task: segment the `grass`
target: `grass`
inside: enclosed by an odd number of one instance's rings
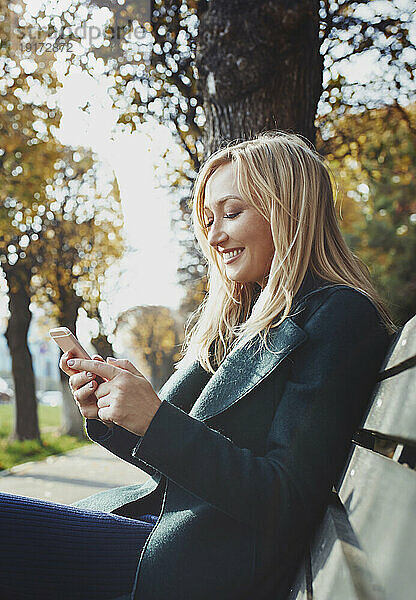
[[[0,405],[0,471],[28,461],[32,461],[41,460],[51,455],[63,453],[82,446],[89,442],[86,440],[80,440],[74,437],[59,434],[59,429],[61,422],[61,408],[42,405],[38,407],[39,424],[41,432],[41,443],[35,440],[17,441],[10,441],[9,438],[13,425],[13,415],[14,409],[13,405]]]

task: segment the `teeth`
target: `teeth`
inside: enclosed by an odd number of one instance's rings
[[[224,259],[226,259],[230,258],[239,254],[244,250],[242,249],[238,249],[230,252],[224,252],[223,255]]]

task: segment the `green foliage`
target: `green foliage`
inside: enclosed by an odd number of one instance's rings
[[[344,192],[344,201],[350,208],[348,212],[350,217],[343,225],[343,230],[350,245],[370,267],[381,294],[388,302],[395,320],[402,324],[415,314],[416,300],[416,104],[405,108],[393,106],[363,112],[358,115],[349,115],[326,124],[327,139],[319,141],[321,152],[326,152],[336,176],[342,177]]]
[[[51,187],[49,203],[50,220],[44,224],[44,235],[43,262],[34,269],[34,281],[37,302],[50,301],[52,308],[51,316],[61,323],[65,321],[66,304],[70,304],[76,296],[90,315],[97,313],[101,297],[101,287],[107,269],[122,256],[124,249],[122,230],[123,223],[119,191],[115,180],[103,190],[98,190],[95,160],[90,153],[80,148],[74,152],[69,149],[62,148],[60,157],[56,164],[56,173]]]
[[[194,309],[201,295],[206,269],[195,246],[190,220],[190,206],[188,201],[192,183],[199,168],[203,151],[201,140],[204,123],[203,99],[198,89],[198,75],[196,60],[199,20],[211,4],[205,0],[155,0],[152,4],[151,22],[145,24],[143,38],[132,39],[129,27],[123,31],[120,40],[112,40],[108,47],[102,46],[75,53],[71,57],[71,64],[78,64],[93,75],[98,66],[108,78],[114,103],[119,111],[119,123],[133,131],[140,123],[155,119],[169,127],[184,150],[184,161],[181,169],[169,168],[164,185],[180,187],[182,191],[173,218],[174,226],[183,243],[183,256],[178,272],[180,281],[187,290],[186,307]],[[330,121],[341,118],[349,112],[365,107],[378,107],[386,103],[399,108],[411,97],[414,81],[415,54],[411,31],[411,8],[396,0],[376,2],[363,2],[359,0],[320,0],[319,12],[324,75],[319,114],[328,116]],[[378,76],[361,84],[340,75],[346,67],[353,65],[356,57],[371,56],[378,69]],[[126,24],[129,20],[136,28],[142,21],[135,5],[106,2],[109,11],[108,27]],[[91,3],[82,7],[76,2],[70,18],[66,12],[61,16],[61,25],[76,24],[92,15],[98,4]],[[344,223],[348,224],[357,221],[362,209],[341,191],[340,198],[343,202]],[[349,175],[354,169],[343,161],[341,183],[347,189]],[[325,140],[326,119],[319,118],[319,127]],[[347,235],[352,242],[360,233],[347,228]],[[383,224],[377,224],[377,238],[383,231]],[[169,156],[163,156],[164,163],[169,166]],[[384,231],[385,245],[389,243]]]
[[[28,440],[23,442],[15,441],[9,441],[8,438],[12,429],[13,413],[13,405],[0,405],[0,470],[10,468],[13,466],[29,461],[41,460],[49,456],[66,452],[89,443],[87,439],[83,441],[69,436],[61,436],[58,429],[61,418],[61,409],[57,407],[39,406],[38,410],[42,439],[41,443],[35,440]]]
[[[115,61],[107,63],[110,70],[112,63],[116,81],[115,90],[117,97],[129,98],[127,106],[120,115],[120,122],[130,125],[133,130],[139,123],[154,119],[168,126],[185,152],[184,161],[180,171],[170,171],[169,176],[169,185],[184,185],[187,181],[191,183],[200,167],[203,147],[201,142],[202,130],[205,121],[203,113],[203,99],[198,89],[197,82],[198,77],[195,61],[195,57],[198,29],[198,2],[187,0],[180,2],[173,0],[154,0],[153,5],[152,21],[146,28],[148,33],[141,44],[136,42],[134,52],[131,43],[129,47],[130,61],[126,52]],[[127,18],[121,9],[114,16]]]
[[[142,353],[146,361],[157,366],[161,366],[166,359],[171,356],[174,361],[179,358],[177,354],[178,346],[177,324],[171,310],[169,308],[161,306],[144,306],[130,309],[121,314],[117,325],[128,324],[130,334],[137,345],[138,350]]]
[[[321,0],[319,13],[321,20],[321,53],[324,57],[324,87],[319,109],[321,115],[330,114],[333,119],[358,108],[371,109],[386,104],[405,104],[413,97],[415,64],[414,35],[410,32],[414,24],[414,13],[412,3],[395,0],[382,1],[340,0]],[[361,82],[354,80],[354,73],[351,67],[355,64],[358,56],[364,64],[366,56],[375,67],[372,75]],[[349,68],[350,75],[347,79],[339,74],[345,71],[345,67]]]
[[[370,147],[360,154],[359,173],[354,165],[355,155],[361,148],[361,142],[351,138],[346,147],[342,136],[328,134],[327,127],[360,108],[379,107],[385,103],[401,112],[413,92],[414,80],[415,54],[411,30],[411,6],[398,1],[364,2],[360,0],[320,0],[319,15],[321,26],[321,53],[324,58],[324,83],[319,112],[325,118],[319,118],[320,136],[330,146],[323,151],[332,155],[332,164],[340,176],[342,187],[339,198],[343,201],[344,228],[349,241],[358,249],[360,245],[359,237],[363,236],[361,252],[372,261],[380,284],[387,293],[387,280],[377,271],[378,265],[396,262],[399,256],[403,271],[396,265],[394,274],[402,273],[395,285],[404,291],[403,299],[395,294],[393,304],[405,301],[409,290],[402,285],[407,272],[412,280],[412,243],[404,228],[412,229],[412,222],[400,221],[399,201],[396,194],[405,180],[398,182],[378,181],[374,165],[361,163],[363,155],[370,157]],[[123,28],[120,40],[113,39],[108,46],[97,44],[95,48],[83,49],[74,34],[62,34],[65,26],[75,27],[89,19],[102,3],[88,3],[74,2],[72,8],[53,20],[42,12],[44,29],[74,43],[69,62],[89,71],[93,75],[98,71],[108,78],[115,107],[119,110],[119,123],[132,131],[141,123],[153,119],[168,125],[183,149],[185,157],[182,170],[171,169],[166,179],[166,185],[182,187],[183,193],[173,218],[183,241],[184,254],[179,270],[180,280],[188,290],[186,304],[193,307],[192,292],[196,287],[195,282],[201,282],[195,298],[200,296],[206,269],[195,247],[190,220],[189,192],[202,157],[201,135],[204,124],[203,100],[198,90],[198,74],[195,61],[199,20],[204,11],[210,10],[207,0],[155,0],[152,4],[151,24],[146,22],[142,39],[131,39],[131,27]],[[345,67],[353,65],[355,58],[367,56],[375,57],[379,73],[374,80],[359,84],[340,75]],[[136,28],[142,21],[135,4],[119,4],[106,1],[109,12],[108,27],[132,23]],[[371,196],[389,205],[388,194],[393,193],[394,219],[387,206],[384,217],[378,204],[371,216],[371,201],[364,207],[347,193],[358,193],[355,187],[368,184]],[[364,230],[353,226],[361,216],[367,210]],[[47,83],[40,69],[32,76]],[[385,149],[396,140],[383,140]],[[386,157],[386,171],[393,168]],[[163,161],[168,165],[170,157],[164,156]],[[404,268],[407,255],[410,261],[408,267]],[[376,142],[374,152],[380,150]],[[92,302],[91,311],[97,310]],[[20,252],[18,245],[11,244]]]
[[[10,298],[16,297],[19,288],[24,297],[42,304],[49,301],[49,317],[65,325],[75,323],[79,306],[83,303],[88,313],[97,313],[101,297],[101,288],[106,270],[123,253],[121,206],[116,182],[100,188],[95,157],[87,150],[64,147],[54,136],[60,117],[53,98],[58,84],[52,68],[53,53],[24,52],[25,42],[38,34],[43,38],[53,34],[55,29],[44,5],[37,16],[30,16],[26,10],[18,19],[14,5],[2,2],[2,15],[8,14],[9,22],[0,19],[0,30],[2,42],[0,57],[0,118],[0,264],[7,277]],[[15,362],[16,358],[13,348],[23,348],[27,343],[25,330],[14,328],[10,333],[9,343]],[[25,423],[29,423],[24,395],[16,384],[17,427],[27,416]],[[29,302],[15,311],[15,317],[22,322],[30,317]],[[13,300],[10,304],[11,310],[18,305]]]
[[[3,75],[0,99],[0,259],[4,272],[13,269],[19,260],[23,260],[34,277],[32,292],[40,302],[51,301],[58,322],[64,309],[63,305],[71,293],[83,299],[88,313],[97,312],[101,294],[100,288],[106,269],[123,253],[121,206],[118,187],[115,181],[104,189],[98,189],[96,159],[88,150],[65,147],[54,138],[54,129],[59,123],[60,115],[50,94],[56,91],[57,83],[51,64],[54,53],[42,53],[42,61],[35,52],[21,53],[25,42],[34,37],[52,35],[57,30],[43,7],[37,17],[30,18],[25,12],[19,20],[19,28],[13,31],[13,8],[6,2],[2,2],[3,14],[8,14],[10,23],[0,22],[3,43],[0,58],[0,69]],[[69,12],[61,15],[62,25],[73,18]],[[76,13],[80,17],[80,6],[76,5]]]

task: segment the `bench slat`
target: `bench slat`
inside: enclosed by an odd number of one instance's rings
[[[394,345],[393,349],[385,366],[384,367],[384,371],[395,366],[416,355],[416,315],[405,324],[401,333]]]
[[[415,517],[416,499],[416,472],[370,450],[356,446],[340,489],[340,497],[349,517],[350,522],[362,548],[365,552],[377,579],[383,586],[387,597],[396,600],[408,600],[415,592],[416,544],[416,521]]]
[[[371,407],[365,420],[363,428],[374,432],[378,432],[384,435],[407,443],[416,444],[416,367],[413,367],[379,383],[372,401]]]
[[[334,494],[312,543],[310,562],[308,553],[297,575],[289,600],[334,600],[407,600],[416,594],[416,521],[415,517],[416,499],[416,471],[400,464],[407,463],[414,468],[416,461],[416,379],[416,314],[404,327],[387,354],[363,427],[354,437],[358,444],[354,444],[351,459],[345,468],[346,475],[341,477],[340,498]],[[305,562],[310,566],[306,573]],[[311,574],[313,594],[311,595]]]
[[[366,555],[362,550],[348,521],[347,515],[338,498],[334,495],[337,501],[329,505],[322,523],[312,545],[312,560],[313,598],[321,600],[372,600],[386,600],[381,585],[377,583],[368,563]]]

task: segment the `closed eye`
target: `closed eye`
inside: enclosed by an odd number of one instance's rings
[[[234,219],[236,217],[240,214],[242,213],[238,212],[236,213],[228,214],[224,215],[224,218],[230,219]],[[205,227],[208,228],[212,225],[213,221],[206,223]]]

